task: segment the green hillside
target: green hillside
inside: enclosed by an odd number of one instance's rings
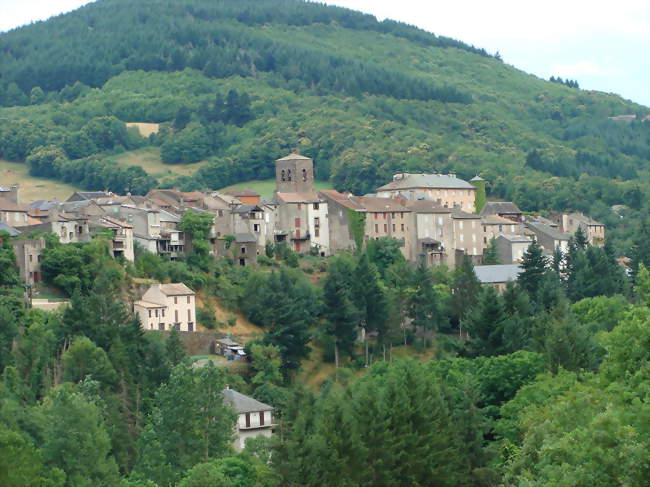
[[[274,159],[295,149],[315,159],[317,177],[341,190],[365,193],[384,183],[395,171],[454,171],[467,179],[480,171],[494,197],[512,199],[527,211],[580,209],[607,223],[623,249],[629,245],[629,231],[648,198],[650,175],[650,124],[640,121],[650,110],[611,94],[586,91],[530,76],[477,48],[392,21],[379,22],[373,17],[345,9],[298,1],[151,1],[101,0],[68,14],[1,35],[0,126],[0,158],[28,162],[32,175],[57,179],[84,188],[142,193],[154,186],[176,186],[186,189],[217,189],[244,181],[272,178]],[[134,129],[127,131],[120,122],[160,122],[161,132],[144,140]],[[625,223],[608,209],[618,203],[632,208]],[[637,114],[637,121],[625,124],[607,118],[622,114]]]

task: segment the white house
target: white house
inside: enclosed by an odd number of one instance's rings
[[[139,317],[144,330],[170,330],[174,327],[180,331],[196,331],[195,293],[183,283],[162,284],[158,283],[152,285],[144,294],[141,300],[134,302],[134,311]]]
[[[223,389],[224,402],[232,407],[238,415],[235,434],[234,449],[239,451],[244,448],[247,439],[262,436],[269,437],[273,434],[273,429],[276,425],[273,422],[273,407],[258,401],[251,397],[242,394],[230,388]]]

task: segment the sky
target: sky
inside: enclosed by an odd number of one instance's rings
[[[525,71],[546,79],[553,76],[578,80],[581,88],[615,93],[636,102],[650,107],[650,0],[545,0],[536,2],[521,0],[448,0],[444,2],[427,0],[323,0],[328,4],[342,6],[372,14],[380,20],[388,18],[405,22],[437,34],[455,38],[494,53],[498,51],[505,62]],[[88,2],[88,0],[0,0],[0,32],[34,21],[72,10]]]

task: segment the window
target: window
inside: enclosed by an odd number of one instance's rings
[[[178,322],[179,318],[178,317],[178,310],[175,310],[175,322]]]
[[[254,232],[255,232],[259,233],[260,229],[260,225],[258,224],[254,224],[253,226]]]
[[[288,171],[287,169],[287,181],[291,182],[292,181],[291,170],[290,168]]]
[[[158,309],[156,309],[154,313],[156,318],[158,317],[159,313],[158,314]]]
[[[485,237],[483,238],[484,244],[487,244],[487,237]]]
[[[190,304],[191,298],[188,294],[187,299],[187,304]]]
[[[188,309],[187,312],[188,321],[189,323],[192,319],[191,314],[191,310]]]
[[[315,237],[319,237],[319,230],[320,230],[317,226],[314,230],[314,235]]]
[[[29,257],[29,261],[30,263],[33,262],[33,255],[30,254]]]
[[[383,227],[384,227],[383,229],[386,234],[388,232],[387,225],[387,224],[384,224]]]
[[[287,180],[285,178],[285,170],[282,170],[281,173],[281,180],[283,181]]]
[[[394,220],[395,216],[395,212],[392,212],[391,214],[391,218],[393,218]]]
[[[379,224],[375,224],[375,233],[378,233],[379,232],[378,225]]]
[[[404,232],[405,230],[405,225],[403,224],[401,224],[401,231]]]
[[[306,169],[303,168],[302,171],[302,181],[305,182],[307,181],[307,173]]]
[[[320,219],[319,217],[315,217],[314,220],[314,225],[315,227],[319,227],[320,225]]]
[[[246,248],[247,247],[243,246],[241,248],[241,254],[246,254]]]
[[[246,428],[250,428],[251,424],[250,419],[250,413],[246,412],[248,413],[245,413],[245,424]]]
[[[503,230],[503,225],[499,225],[499,232],[502,232]]]
[[[178,299],[175,295],[174,300],[174,304],[178,304]]]
[[[400,214],[400,218],[403,219],[404,218],[404,214],[402,211]]]
[[[395,232],[396,230],[396,225],[394,224],[392,224],[392,231]]]
[[[165,310],[163,309],[162,308],[161,312],[163,319],[165,315]]]
[[[260,426],[263,426],[265,423],[264,413],[265,414],[262,410],[260,413],[259,411],[259,422]]]
[[[223,214],[223,210],[218,210],[218,215],[219,217],[223,217],[224,213]]]
[[[313,205],[313,209],[315,210],[319,210],[319,203],[314,203]]]
[[[383,218],[386,219],[387,217],[387,213],[385,212],[383,212]]]

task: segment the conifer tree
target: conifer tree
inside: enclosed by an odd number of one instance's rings
[[[187,355],[186,354],[185,348],[183,343],[180,339],[179,333],[176,327],[172,327],[170,334],[165,343],[165,347],[168,361],[171,367],[173,367],[177,365],[185,359]]]
[[[501,352],[503,345],[503,327],[506,316],[503,305],[502,299],[493,286],[485,286],[482,290],[477,304],[472,310],[465,322],[470,339],[468,345],[469,353],[473,356],[483,355],[488,356],[496,355]]]
[[[522,271],[519,275],[517,281],[528,294],[533,302],[536,300],[541,285],[547,262],[545,257],[543,256],[542,249],[537,240],[533,241],[523,256],[521,265]]]
[[[497,265],[502,263],[499,257],[499,254],[496,239],[493,237],[490,241],[488,246],[484,252],[482,261],[484,265]]]
[[[433,277],[424,260],[420,260],[414,274],[413,289],[409,297],[407,307],[407,313],[414,327],[422,331],[427,330],[436,331],[439,327],[444,326],[445,317],[440,304],[439,299],[434,288]]]
[[[462,322],[476,302],[481,288],[481,284],[475,273],[471,258],[465,255],[457,269],[454,272],[454,277],[451,285],[452,291],[451,304],[453,315],[460,325]]]

